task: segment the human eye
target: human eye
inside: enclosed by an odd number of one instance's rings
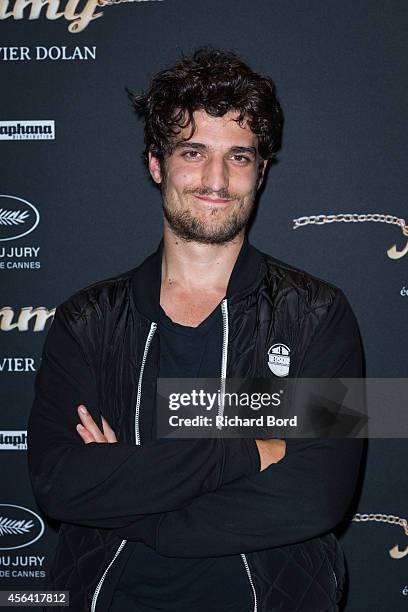
[[[187,159],[198,159],[200,155],[199,151],[195,150],[187,150],[182,153],[182,157],[186,158]]]
[[[232,159],[238,163],[242,165],[244,165],[250,162],[251,162],[251,160],[248,156],[241,154],[234,154],[233,156],[232,154]]]

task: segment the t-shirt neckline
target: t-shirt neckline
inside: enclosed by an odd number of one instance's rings
[[[161,305],[159,305],[160,323],[162,325],[174,333],[186,335],[190,336],[195,335],[201,335],[206,333],[216,322],[220,315],[220,302],[214,309],[199,325],[195,327],[183,325],[173,321],[165,312]]]

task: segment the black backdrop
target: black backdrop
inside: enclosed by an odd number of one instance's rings
[[[55,532],[47,522],[42,537],[39,520],[27,511],[41,515],[31,495],[26,466],[26,452],[6,432],[25,430],[32,399],[32,385],[46,331],[34,331],[35,313],[24,332],[24,308],[52,308],[80,287],[134,266],[157,245],[162,230],[159,194],[149,182],[141,161],[142,127],[131,111],[124,88],[146,89],[153,74],[199,45],[208,44],[238,51],[255,69],[270,74],[276,83],[286,117],[283,150],[269,173],[250,238],[259,248],[342,287],[359,319],[370,377],[406,377],[408,281],[403,222],[389,223],[408,215],[405,200],[407,100],[407,9],[405,0],[292,1],[272,0],[135,1],[94,9],[103,14],[78,32],[69,32],[65,0],[51,0],[62,15],[57,19],[48,19],[43,8],[40,18],[29,19],[31,7],[27,5],[19,20],[17,0],[0,0],[1,68],[0,124],[1,152],[0,181],[0,198],[0,259],[1,291],[0,374],[1,389],[0,440],[1,497],[0,506],[0,588],[42,589],[55,543]],[[407,609],[408,601],[408,538],[401,526],[390,523],[390,516],[407,517],[406,440],[370,440],[360,496],[353,512],[383,514],[380,521],[348,522],[341,537],[351,573],[346,612]],[[294,230],[293,219],[313,215],[346,214],[392,215],[374,219],[347,217],[339,222],[306,225]],[[22,134],[31,120],[55,122],[55,138],[45,138],[46,134]],[[395,559],[388,552],[396,545],[407,554]],[[387,252],[394,243],[401,256],[391,258]],[[81,2],[76,13],[92,8],[89,0]],[[39,224],[32,230],[36,216],[31,203],[39,213]]]

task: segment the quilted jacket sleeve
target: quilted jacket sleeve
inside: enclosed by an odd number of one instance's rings
[[[259,472],[259,455],[254,441],[228,440],[170,440],[147,443],[141,446],[120,443],[110,444],[93,443],[85,445],[76,430],[78,421],[77,406],[82,403],[90,410],[96,422],[100,424],[96,381],[97,375],[86,359],[78,334],[74,329],[69,310],[66,306],[58,308],[44,347],[42,361],[35,383],[35,399],[28,425],[28,456],[31,481],[37,501],[46,514],[59,521],[95,527],[113,528],[123,526],[136,519],[140,514],[173,510],[182,506],[201,494],[214,490],[219,486],[243,475]]]
[[[183,509],[145,518],[119,532],[122,537],[144,541],[162,555],[183,557],[220,556],[260,550],[294,543],[321,535],[335,527],[343,517],[352,499],[358,474],[363,443],[361,439],[328,439],[287,439],[287,454],[280,462],[253,476],[241,478],[194,500]],[[313,378],[322,377],[357,378],[362,375],[362,351],[356,322],[350,307],[343,294],[339,291],[312,341],[300,376]]]

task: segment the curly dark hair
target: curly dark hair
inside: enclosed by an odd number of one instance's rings
[[[191,125],[190,139],[195,132],[194,111],[203,109],[211,116],[220,117],[232,110],[239,112],[239,116],[235,120],[241,125],[247,115],[250,130],[258,136],[258,148],[260,156],[264,159],[272,159],[280,148],[283,123],[283,116],[281,107],[275,93],[275,85],[271,79],[253,71],[235,52],[216,49],[207,46],[198,49],[189,57],[183,55],[174,66],[159,72],[153,78],[148,91],[139,94],[127,90],[136,113],[145,123],[144,131],[145,147],[142,157],[147,166],[149,150],[157,157],[162,165],[166,154],[171,154],[174,137],[183,128]]]

